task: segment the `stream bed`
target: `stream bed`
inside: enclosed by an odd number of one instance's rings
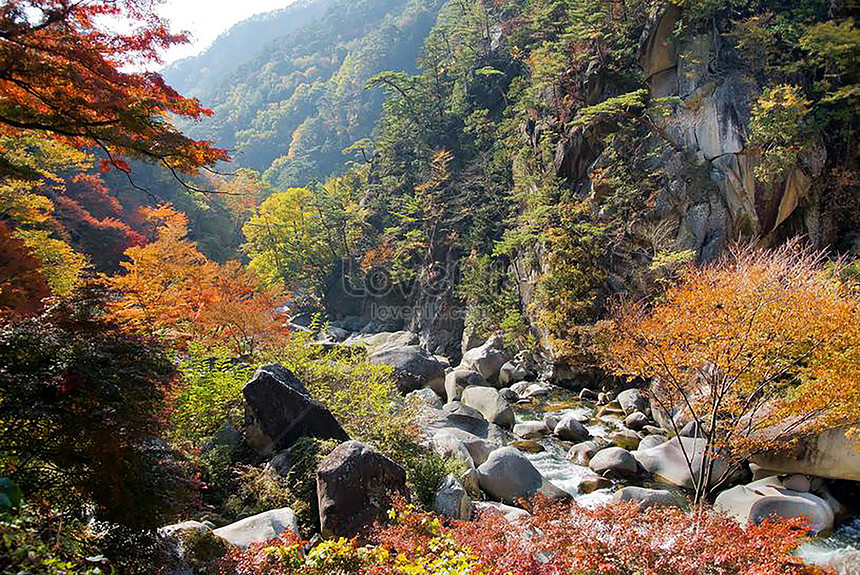
[[[588,467],[576,465],[566,459],[567,452],[573,444],[550,436],[537,440],[544,450],[537,453],[525,453],[534,466],[552,483],[571,494],[579,504],[589,507],[601,505],[613,501],[613,489],[600,489],[588,494],[581,494],[578,489],[582,478],[593,473]],[[860,575],[860,516],[856,516],[838,526],[832,534],[812,539],[798,549],[797,554],[810,564],[824,566],[834,569],[839,575]],[[614,431],[622,428],[621,421],[612,417],[596,418],[596,404],[580,400],[570,391],[556,389],[549,395],[530,403],[520,403],[514,406],[517,423],[543,419],[545,415],[561,416],[571,413],[590,417],[585,426],[593,436],[607,437]],[[668,488],[664,485],[654,485],[646,483],[645,487]]]

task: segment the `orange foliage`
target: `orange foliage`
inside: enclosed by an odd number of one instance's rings
[[[778,448],[799,435],[860,422],[860,300],[838,281],[838,274],[827,267],[823,257],[793,242],[773,252],[737,247],[715,264],[690,270],[651,310],[641,305],[627,306],[617,314],[608,361],[616,373],[653,379],[652,395],[664,410],[681,409],[698,422],[712,450],[728,451],[739,460],[761,450]]]
[[[245,270],[236,262],[220,265],[201,254],[194,243],[187,239],[187,218],[167,204],[154,208],[142,208],[144,215],[153,228],[154,239],[150,244],[129,248],[125,254],[129,261],[121,264],[126,274],[105,278],[106,283],[121,294],[120,299],[111,305],[111,316],[129,329],[160,333],[182,345],[192,339],[214,346],[227,346],[237,354],[252,354],[262,345],[275,343],[284,333],[274,311],[287,300],[278,288],[263,288],[253,274]]]
[[[42,307],[42,300],[50,296],[51,292],[46,280],[41,271],[42,263],[33,256],[21,240],[15,238],[4,223],[0,222],[0,317],[9,314],[30,315],[39,312]]]

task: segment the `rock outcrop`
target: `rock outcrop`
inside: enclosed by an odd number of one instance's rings
[[[387,364],[394,367],[394,378],[401,393],[406,394],[425,387],[432,389],[440,398],[446,399],[444,368],[435,357],[425,350],[417,346],[401,346],[387,349],[371,354],[367,360],[375,364]]]
[[[317,471],[317,492],[319,507],[321,532],[324,537],[351,537],[362,534],[377,520],[385,516],[396,494],[408,499],[409,494],[406,484],[406,472],[398,465],[359,441],[348,441],[335,448],[320,464]]]
[[[298,535],[299,531],[296,517],[291,508],[281,508],[283,509],[272,510],[246,518],[226,526],[214,530],[213,533],[217,536],[240,548],[245,549],[255,543],[260,543],[268,541],[288,532]]]
[[[324,405],[312,398],[304,386],[289,369],[277,364],[268,364],[259,368],[252,379],[243,388],[245,403],[245,430],[247,443],[259,453],[272,453],[289,448],[298,439],[305,436],[325,439],[348,440],[348,436],[332,414]]]
[[[565,498],[569,495],[545,479],[526,457],[514,447],[505,447],[492,452],[487,461],[478,468],[478,475],[481,488],[488,493],[491,497],[504,503],[515,503],[520,499],[530,497],[538,493],[550,498]]]

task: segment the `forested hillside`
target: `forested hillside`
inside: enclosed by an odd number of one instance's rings
[[[156,72],[162,50],[182,42],[151,0],[12,0],[0,11],[0,573],[66,575],[515,575],[856,575],[860,566],[860,27],[860,4],[848,0],[304,0],[236,24],[201,54]]]

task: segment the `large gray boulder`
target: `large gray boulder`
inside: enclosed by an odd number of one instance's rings
[[[620,405],[625,414],[628,415],[637,411],[647,414],[650,410],[650,406],[649,401],[645,394],[639,389],[629,389],[619,393],[616,399]]]
[[[406,397],[407,402],[417,402],[434,408],[441,409],[443,406],[443,402],[433,390],[429,388],[421,388],[423,389],[416,390],[407,394]]]
[[[637,450],[646,450],[655,447],[664,443],[667,441],[667,438],[661,435],[648,435],[641,440],[638,445]]]
[[[461,402],[465,405],[473,408],[479,411],[488,422],[498,425],[504,428],[509,428],[513,427],[515,420],[514,413],[507,401],[503,399],[497,390],[489,387],[469,387],[464,390],[461,397]]]
[[[443,406],[442,410],[446,413],[467,417],[470,417],[479,420],[485,420],[484,416],[476,409],[468,406],[459,401],[452,401]]]
[[[603,476],[614,474],[622,478],[627,478],[635,476],[638,471],[638,464],[632,455],[625,449],[618,447],[609,447],[599,451],[589,460],[589,467],[596,473]]]
[[[435,497],[434,504],[434,512],[443,516],[465,521],[471,519],[472,505],[472,501],[468,494],[459,481],[453,475],[449,474],[444,480]]]
[[[463,356],[459,368],[478,372],[489,382],[494,383],[498,383],[499,375],[501,368],[509,360],[509,355],[504,349],[501,338],[494,336],[489,339],[482,345],[466,352]],[[503,384],[498,387],[504,387]]]
[[[642,507],[650,507],[654,506],[663,507],[673,507],[682,508],[684,503],[678,495],[668,490],[651,489],[634,486],[628,486],[621,489],[614,494],[614,500],[622,502],[636,502]]]
[[[745,485],[740,485],[722,492],[717,496],[715,507],[724,511],[744,525],[748,523],[757,524],[768,518],[789,518],[800,517],[806,521],[811,532],[815,534],[831,530],[834,524],[834,512],[825,500],[811,493],[795,491],[786,488],[777,477],[770,477]]]
[[[224,539],[234,545],[246,550],[251,544],[269,541],[287,532],[299,534],[298,524],[294,512],[289,508],[272,510],[246,518],[226,526],[214,530],[214,534]]]
[[[482,417],[478,419],[468,416],[437,410],[428,409],[418,414],[416,421],[424,436],[431,439],[435,434],[444,431],[466,432],[499,447],[503,446],[514,439],[513,435],[508,431],[495,424],[489,422]]]
[[[246,439],[249,445],[259,453],[271,453],[287,449],[301,437],[307,436],[323,439],[349,440],[348,436],[332,414],[324,405],[312,398],[304,386],[289,369],[277,364],[268,364],[259,368],[252,379],[244,386]]]
[[[856,440],[846,435],[847,428],[836,428],[814,436],[800,439],[790,452],[764,453],[752,457],[752,461],[763,468],[781,473],[798,473],[851,481],[860,481],[860,451],[856,447]]]
[[[492,452],[486,462],[477,468],[481,488],[493,498],[505,503],[515,503],[520,499],[527,498],[539,493],[550,498],[565,498],[569,495],[545,479],[526,457],[514,447],[505,447]]]
[[[590,438],[590,433],[574,414],[567,414],[557,423],[554,429],[554,434],[562,440],[577,442],[585,441]]]
[[[387,364],[394,367],[394,378],[401,393],[407,394],[411,392],[428,386],[441,398],[446,399],[445,386],[445,373],[442,364],[430,353],[418,346],[411,345],[409,346],[393,347],[372,354],[368,357],[368,361],[375,364]]]
[[[317,486],[321,531],[323,537],[352,537],[363,533],[376,521],[384,516],[391,506],[393,496],[399,495],[407,499],[409,494],[406,484],[406,473],[399,465],[359,441],[349,441],[338,446],[321,462],[317,470]]]
[[[486,386],[487,382],[479,372],[457,368],[446,375],[444,382],[447,402],[458,401],[461,397],[463,391],[466,387],[475,386]]]
[[[642,467],[659,481],[688,489],[694,489],[693,476],[690,471],[690,466],[698,479],[710,458],[705,456],[706,446],[706,440],[683,437],[677,437],[648,449],[635,451],[633,455]],[[715,459],[711,475],[710,486],[716,485],[727,470],[727,463],[720,459]],[[688,458],[691,463],[688,467]]]

